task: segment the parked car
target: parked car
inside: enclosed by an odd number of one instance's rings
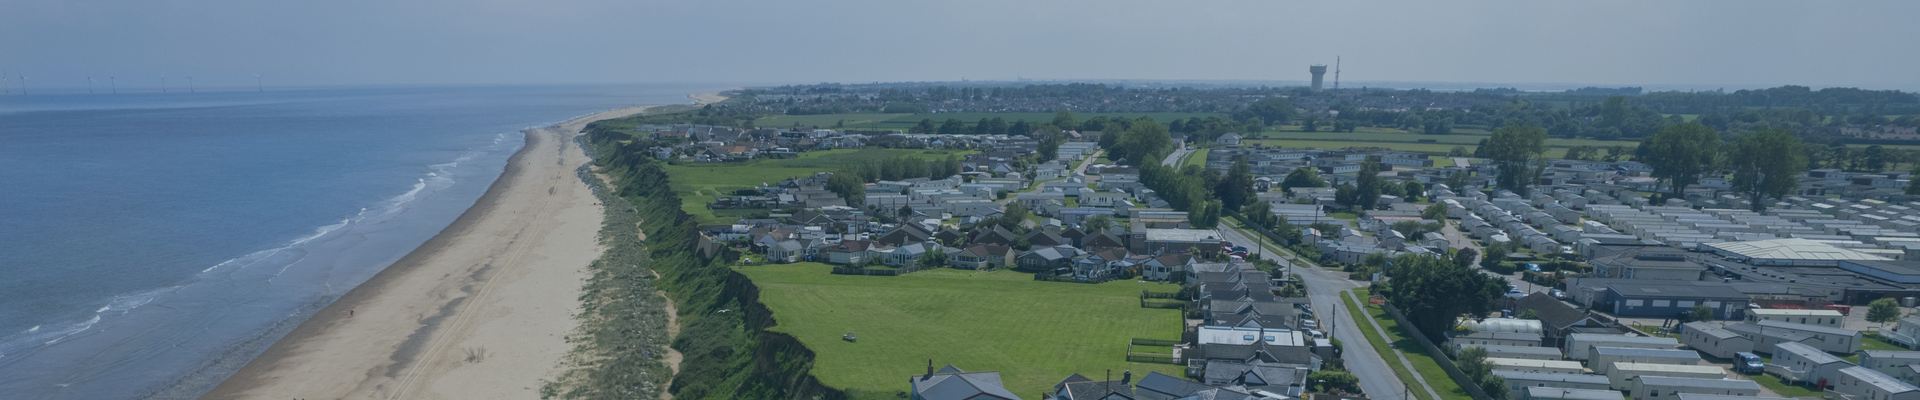
[[[1737,352],[1735,358],[1733,371],[1748,374],[1757,374],[1764,371],[1764,362],[1759,356],[1751,352]]]

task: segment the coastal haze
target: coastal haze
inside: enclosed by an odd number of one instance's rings
[[[1920,334],[1900,334],[1920,285],[1841,273],[1703,264],[1757,248],[1877,261],[1920,251],[1920,99],[1919,2],[1681,1],[1558,2],[1024,1],[908,2],[424,1],[13,1],[0,14],[0,399],[896,398],[970,390],[993,396],[1184,389],[1165,398],[1361,393],[1378,400],[1509,399],[1489,364],[1440,367],[1455,355],[1414,346],[1414,335],[1452,341],[1457,320],[1534,321],[1568,315],[1604,315],[1577,328],[1634,336],[1674,336],[1679,321],[1749,337],[1745,305],[1841,314],[1831,323],[1870,351],[1920,346]],[[1648,286],[1728,309],[1633,311],[1588,295]],[[1725,374],[1761,395],[1814,399],[1823,393],[1789,376]],[[1632,273],[1606,267],[1643,251],[1666,270]],[[1767,285],[1834,295],[1785,302]],[[966,377],[964,390],[921,386]]]

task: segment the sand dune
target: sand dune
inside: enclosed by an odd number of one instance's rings
[[[576,168],[589,160],[572,139],[587,122],[639,113],[643,107],[610,111],[527,132],[527,145],[510,160],[504,173],[473,207],[432,240],[311,318],[205,397],[212,399],[444,399],[537,398],[541,379],[556,376],[570,347],[564,340],[577,324],[573,318],[588,265],[602,252],[596,238],[604,215],[594,196],[576,175]]]

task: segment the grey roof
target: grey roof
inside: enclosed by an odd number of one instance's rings
[[[1699,354],[1693,351],[1670,349],[1657,349],[1622,347],[1609,347],[1602,346],[1593,348],[1593,354],[1617,357],[1643,357],[1689,359],[1699,359]]]
[[[1722,286],[1696,285],[1686,282],[1652,281],[1614,281],[1605,286],[1623,297],[1658,297],[1675,298],[1734,299],[1745,300],[1749,297],[1741,292],[1730,287]]]
[[[1620,400],[1624,397],[1620,391],[1597,389],[1583,389],[1540,386],[1531,386],[1526,389],[1526,398],[1531,399],[1587,400]]]
[[[934,374],[910,377],[912,388],[922,398],[930,400],[996,398],[1012,400],[1021,399],[1004,387],[998,372],[965,372],[949,365]]]
[[[1788,329],[1762,329],[1762,326],[1756,324],[1744,322],[1724,325],[1724,329],[1747,335],[1755,335],[1774,338],[1784,342],[1796,342],[1806,340],[1813,337],[1813,333]]]
[[[1791,353],[1812,363],[1818,365],[1823,365],[1835,363],[1844,363],[1845,361],[1833,355],[1801,342],[1786,342],[1776,344],[1775,347],[1779,352]]]
[[[1855,336],[1860,335],[1860,331],[1817,325],[1803,324],[1772,320],[1764,320],[1755,323],[1763,327],[1772,328],[1788,329],[1805,332],[1831,335],[1846,336]]]
[[[1609,385],[1610,381],[1608,377],[1600,375],[1532,372],[1526,372],[1507,370],[1494,370],[1494,374],[1508,381],[1521,380],[1529,381],[1573,383],[1603,385]]]
[[[1568,341],[1577,341],[1584,344],[1603,343],[1627,343],[1653,345],[1678,346],[1679,342],[1671,338],[1646,336],[1630,336],[1617,334],[1575,333],[1568,336]]]
[[[1088,381],[1065,383],[1064,388],[1065,395],[1064,399],[1068,400],[1087,399],[1101,399],[1114,394],[1118,394],[1130,398],[1134,397],[1133,387],[1124,382],[1114,380],[1112,381]]]
[[[1137,381],[1135,395],[1139,400],[1177,399],[1211,387],[1204,384],[1155,372],[1149,372],[1147,376]]]
[[[1679,393],[1677,395],[1680,400],[1792,400],[1791,398],[1760,396],[1745,396],[1689,393]]]
[[[1838,372],[1875,387],[1883,391],[1891,393],[1899,393],[1920,391],[1920,388],[1876,370],[1863,367],[1855,366],[1841,369]]]
[[[1741,379],[1727,379],[1723,378],[1717,379],[1657,376],[1641,376],[1637,377],[1644,386],[1684,387],[1720,389],[1752,390],[1757,391],[1762,388],[1754,381]]]
[[[1696,332],[1718,339],[1729,339],[1743,337],[1743,336],[1735,332],[1725,329],[1719,325],[1706,322],[1690,322],[1684,324],[1685,330]]]
[[[1490,357],[1500,358],[1501,355],[1521,354],[1536,355],[1549,355],[1557,357],[1562,355],[1558,348],[1546,347],[1524,346],[1492,345],[1469,345],[1468,347],[1479,347],[1485,349]]]

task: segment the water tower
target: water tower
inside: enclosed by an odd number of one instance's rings
[[[1324,65],[1311,65],[1309,70],[1312,75],[1311,84],[1311,89],[1314,91],[1318,91],[1322,90],[1324,77],[1328,67]]]

